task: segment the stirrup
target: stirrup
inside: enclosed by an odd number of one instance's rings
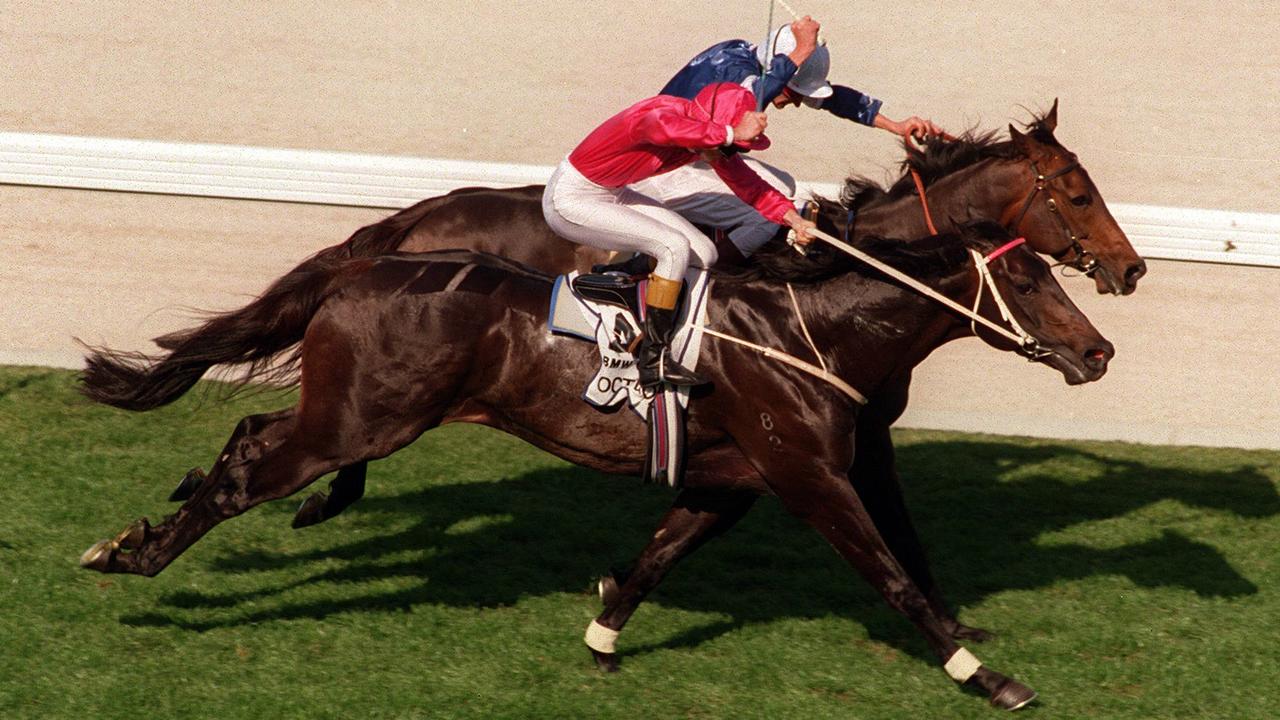
[[[707,384],[711,382],[695,371],[687,368],[674,361],[669,359],[670,353],[668,348],[664,346],[660,351],[657,362],[657,366],[653,375],[646,377],[649,373],[648,368],[639,367],[640,374],[639,381],[642,388],[648,389],[657,388],[665,384],[676,386],[697,386]]]
[[[634,279],[638,279],[648,275],[650,271],[650,257],[641,253],[635,253],[628,259],[605,264],[597,264],[592,266],[592,274],[605,275],[624,275]]]
[[[632,277],[612,273],[602,274],[593,273],[577,276],[571,283],[574,291],[580,296],[629,310],[637,320],[641,317],[641,308],[642,300],[639,296],[637,281]]]

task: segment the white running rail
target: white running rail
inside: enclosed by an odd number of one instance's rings
[[[0,184],[9,184],[342,205],[395,209],[468,185],[503,187],[543,183],[551,175],[552,167],[332,152],[27,133],[0,132]],[[1280,214],[1251,213],[1110,203],[1111,211],[1141,256],[1153,258],[1280,267]],[[837,197],[839,185],[827,183],[800,183],[802,190]]]

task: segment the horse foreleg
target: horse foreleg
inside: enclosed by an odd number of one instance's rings
[[[307,497],[299,507],[292,522],[292,527],[296,529],[317,524],[336,516],[362,497],[365,491],[367,462],[360,462],[340,468],[337,475],[329,484],[329,492],[318,491]]]
[[[967,639],[981,642],[993,637],[989,631],[961,624],[944,599],[931,571],[925,551],[908,513],[895,467],[894,450],[888,423],[880,423],[864,415],[860,417],[855,432],[854,464],[849,474],[849,479],[884,541],[907,573],[928,599],[935,613],[941,617],[951,636],[956,639]]]
[[[677,562],[709,541],[731,528],[753,505],[756,495],[750,493],[687,489],[681,492],[630,571],[619,585],[617,576],[606,577],[601,583],[601,596],[605,603],[604,611],[589,625],[585,639],[598,667],[611,673],[619,668],[615,642],[620,631],[650,591],[654,589]]]
[[[1018,709],[1034,699],[1035,693],[1017,681],[984,667],[969,651],[959,646],[951,636],[944,618],[936,613],[928,600],[893,554],[843,473],[816,471],[817,477],[795,478],[795,467],[785,467],[785,472],[772,485],[788,511],[810,524],[879,592],[889,605],[917,626],[953,680],[979,687],[986,692],[992,704],[1007,709]]]

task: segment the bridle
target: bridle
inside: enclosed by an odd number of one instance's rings
[[[1015,235],[1020,234],[1020,227],[1038,194],[1044,191],[1046,204],[1050,213],[1057,221],[1069,245],[1057,252],[1049,254],[1061,265],[1074,268],[1089,277],[1100,268],[1100,264],[1094,255],[1083,248],[1080,241],[1088,235],[1077,235],[1058,208],[1058,204],[1049,187],[1049,182],[1081,168],[1079,161],[1073,158],[1068,164],[1047,175],[1041,171],[1036,160],[1028,160],[1035,175],[1034,185],[1026,197],[1014,221],[1008,228]],[[918,172],[912,167],[911,173],[919,195],[927,227],[934,234],[938,234],[929,211],[923,182]],[[953,142],[958,139],[944,132],[940,137],[947,142]],[[1070,254],[1071,260],[1065,259]]]
[[[970,326],[974,336],[978,335],[977,321],[979,310],[985,291],[989,290],[1004,322],[1008,324],[1012,333],[1018,337],[1018,352],[1032,362],[1054,354],[1054,352],[1042,346],[1037,339],[1025,330],[1015,317],[998,289],[990,270],[991,263],[1010,250],[1026,243],[1025,237],[1017,237],[985,255],[973,249],[969,251],[979,275],[972,311]]]
[[[1035,175],[1034,184],[1009,230],[1015,234],[1019,233],[1020,226],[1038,194],[1044,191],[1046,204],[1049,212],[1057,221],[1069,243],[1067,247],[1050,255],[1061,265],[1068,266],[1080,271],[1086,276],[1090,276],[1099,269],[1100,265],[1096,257],[1083,248],[1080,240],[1088,235],[1077,235],[1058,208],[1058,204],[1048,185],[1050,181],[1064,176],[1080,168],[1079,161],[1073,159],[1070,163],[1047,175],[1041,171],[1036,160],[1032,159],[1030,163]],[[1071,253],[1071,260],[1064,259]]]

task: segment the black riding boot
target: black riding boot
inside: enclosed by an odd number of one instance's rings
[[[707,380],[695,372],[679,364],[671,357],[669,347],[674,331],[676,310],[648,306],[644,327],[644,334],[636,357],[640,385],[644,388],[654,388],[665,382],[675,385],[692,386],[707,384]]]

